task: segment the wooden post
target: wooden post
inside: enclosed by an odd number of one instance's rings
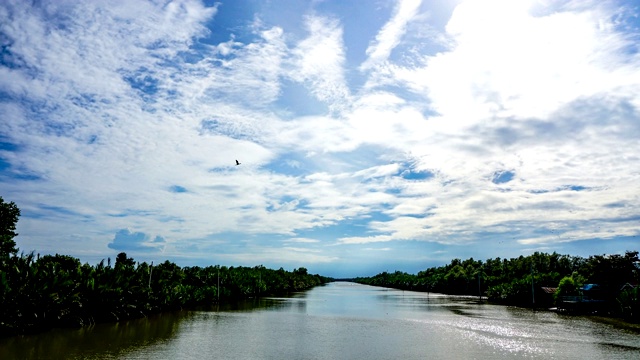
[[[150,272],[149,277],[148,288],[151,289],[151,283],[153,267],[153,262],[152,260],[150,267]]]
[[[534,308],[535,306],[535,298],[534,281],[533,263],[532,261],[531,267],[532,285],[532,304]]]

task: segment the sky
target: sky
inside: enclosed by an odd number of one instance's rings
[[[0,196],[21,208],[16,246],[26,253],[71,255],[92,265],[123,252],[137,261],[171,261],[181,266],[265,266],[273,269],[306,267],[310,272],[335,277],[371,276],[384,271],[416,272],[459,259],[511,258],[541,252],[585,256],[640,250],[640,5],[637,1],[483,0],[385,1],[334,0],[132,1],[2,0],[0,6]]]

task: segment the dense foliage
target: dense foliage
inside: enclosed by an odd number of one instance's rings
[[[541,287],[558,288],[562,295],[577,294],[578,288],[585,284],[599,284],[603,292],[607,305],[608,314],[623,316],[631,320],[639,321],[640,315],[640,300],[638,296],[638,287],[624,285],[629,284],[637,285],[640,279],[637,266],[638,258],[638,251],[628,251],[623,255],[596,255],[585,258],[557,254],[535,253],[529,256],[509,259],[489,259],[483,262],[472,258],[466,260],[454,259],[448,265],[426,269],[415,275],[397,271],[393,273],[384,272],[374,276],[353,279],[357,282],[371,285],[411,290],[436,292],[447,294],[483,296],[496,303],[523,306],[552,306],[555,299],[553,295],[544,292]]]
[[[112,267],[110,258],[94,266],[81,263],[78,259],[64,255],[50,255],[40,256],[33,253],[19,255],[13,237],[20,210],[12,203],[5,203],[0,196],[2,222],[0,237],[0,336],[5,336],[37,331],[60,326],[81,326],[98,322],[117,321],[185,307],[208,306],[220,301],[286,293],[305,289],[328,282],[329,278],[310,274],[302,267],[291,271],[267,269],[263,266],[243,267],[209,266],[205,267],[181,267],[168,261],[158,264],[138,263],[124,253],[118,254]]]
[[[20,211],[14,202],[5,203],[2,197],[0,197],[0,266],[2,266],[8,259],[11,255],[15,255],[17,252],[16,244],[13,238],[17,236],[16,229],[16,224],[20,215]]]

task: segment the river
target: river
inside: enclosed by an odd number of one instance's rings
[[[640,328],[593,317],[562,315],[550,312],[478,303],[476,299],[388,289],[343,282],[335,282],[287,297],[257,299],[205,311],[185,311],[115,324],[103,324],[81,329],[58,329],[38,335],[0,339],[0,359],[368,359],[640,359]]]

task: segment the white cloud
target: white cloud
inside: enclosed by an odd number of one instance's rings
[[[318,243],[321,241],[316,239],[302,238],[291,238],[286,240],[283,242],[302,243]]]
[[[349,90],[345,83],[344,74],[344,64],[345,60],[344,47],[342,40],[343,31],[339,23],[335,20],[328,18],[316,16],[307,16],[305,22],[309,36],[297,44],[293,52],[293,68],[288,75],[294,80],[307,84],[309,91],[315,95],[319,100],[329,103],[333,109],[340,110],[347,104],[350,96]]]
[[[375,41],[370,44],[366,51],[368,58],[360,67],[361,70],[368,70],[387,60],[392,51],[400,42],[406,30],[407,23],[411,21],[416,16],[422,0],[399,0],[394,11],[393,17],[384,26],[377,35]]]
[[[499,1],[468,1],[457,7],[447,26],[447,31],[454,41],[452,50],[425,59],[427,66],[417,69],[399,69],[394,74],[411,88],[428,95],[434,109],[452,121],[455,130],[492,116],[547,117],[561,106],[578,98],[605,92],[631,91],[637,88],[638,76],[634,70],[638,60],[628,63],[629,57],[619,57],[628,40],[608,26],[603,26],[603,22],[611,22],[611,14],[600,8],[575,12],[558,12],[536,17],[528,14],[525,2]]]
[[[327,256],[308,251],[304,249],[290,248],[267,248],[260,247],[251,249],[247,253],[224,255],[221,257],[225,260],[235,264],[241,264],[252,265],[258,263],[279,263],[296,264],[295,266],[336,262],[340,258],[333,256]]]

